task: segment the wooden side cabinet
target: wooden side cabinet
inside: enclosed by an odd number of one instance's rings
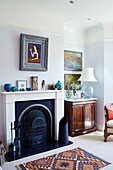
[[[68,127],[69,135],[73,137],[74,136],[85,134],[96,130],[95,125],[95,104],[97,99],[96,98],[92,98],[92,99],[70,100],[65,100],[64,103],[64,113],[68,120]]]

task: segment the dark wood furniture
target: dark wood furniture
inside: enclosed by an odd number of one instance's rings
[[[104,108],[105,114],[105,123],[104,136],[104,142],[107,142],[107,137],[111,135],[113,135],[113,103],[111,103],[107,104]]]
[[[69,135],[73,137],[74,136],[76,136],[88,133],[96,130],[95,125],[95,108],[96,98],[94,98],[90,99],[72,100],[68,99],[70,100],[65,100],[64,105],[65,105],[64,109],[64,113],[68,120],[68,127]]]

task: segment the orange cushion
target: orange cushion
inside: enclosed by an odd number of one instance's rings
[[[108,112],[108,120],[113,120],[113,107],[112,106],[110,107],[111,106],[106,106],[106,108]]]

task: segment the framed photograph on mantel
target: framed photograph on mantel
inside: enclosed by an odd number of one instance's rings
[[[44,37],[40,37],[31,35],[21,34],[20,37],[20,70],[25,71],[47,71],[48,57],[48,38]]]
[[[17,80],[16,82],[18,91],[25,91],[27,86],[27,81],[25,80]]]
[[[38,90],[38,76],[32,76],[31,79],[31,86],[33,89],[34,90]]]
[[[65,49],[64,54],[64,70],[71,71],[82,71],[82,53],[81,52],[67,51]]]

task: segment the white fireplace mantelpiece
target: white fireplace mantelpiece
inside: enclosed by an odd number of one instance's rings
[[[59,128],[59,123],[60,119],[64,116],[64,91],[62,90],[46,90],[42,91],[28,91],[18,92],[20,91],[14,92],[3,92],[1,93],[3,101],[3,117],[4,133],[3,131],[4,136],[4,140],[6,148],[8,148],[7,147],[11,141],[11,122],[14,122],[15,120],[15,102],[18,101],[26,101],[37,100],[54,99],[55,101],[55,140],[58,140]]]

